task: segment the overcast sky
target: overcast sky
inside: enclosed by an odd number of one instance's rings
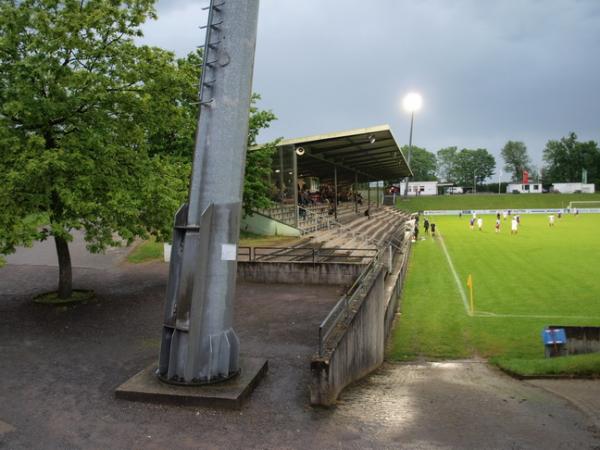
[[[542,151],[548,139],[557,139],[574,130],[581,139],[600,141],[600,0],[361,0],[261,0],[254,82],[254,91],[262,95],[261,107],[273,110],[280,119],[260,137],[262,141],[277,137],[289,138],[388,123],[402,146],[408,143],[409,117],[401,108],[401,98],[409,91],[419,91],[424,99],[423,109],[416,116],[413,143],[434,152],[444,147],[486,148],[499,158],[499,151],[508,139],[525,141],[535,165],[541,165]],[[183,56],[204,41],[203,32],[197,27],[206,23],[206,13],[201,10],[209,0],[158,0],[159,20],[144,25],[145,43],[173,50]]]

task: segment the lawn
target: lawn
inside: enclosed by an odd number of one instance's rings
[[[496,209],[546,208],[566,208],[571,201],[595,201],[600,202],[600,193],[594,194],[511,194],[451,195],[414,197],[407,200],[397,199],[397,208],[411,211],[440,210]]]
[[[240,231],[240,235],[239,246],[244,247],[284,247],[293,245],[298,239],[297,237],[277,236],[263,236],[243,231]],[[159,260],[163,259],[163,243],[157,242],[152,238],[142,242],[133,248],[127,257],[127,261],[135,264]]]
[[[484,216],[484,231],[469,230],[468,217],[432,217],[442,236],[418,241],[413,247],[402,303],[402,314],[395,331],[389,357],[400,361],[422,357],[433,358],[459,358],[477,355],[489,358],[501,365],[515,365],[514,360],[522,360],[523,370],[546,370],[536,360],[543,357],[541,330],[547,325],[585,325],[600,326],[600,278],[598,274],[598,258],[600,246],[600,215],[563,216],[553,228],[549,228],[547,215],[523,215],[519,235],[510,235],[509,222],[503,222],[500,234],[494,233],[495,216]],[[468,302],[461,295],[443,248],[444,242],[460,282],[467,293],[466,281],[469,274],[473,276],[475,315],[468,315]],[[584,361],[600,374],[600,355],[594,355]],[[564,364],[568,373],[573,365]]]

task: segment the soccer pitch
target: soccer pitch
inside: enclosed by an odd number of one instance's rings
[[[544,357],[540,334],[545,325],[600,325],[600,215],[577,215],[565,215],[550,228],[547,215],[522,215],[518,235],[510,235],[510,219],[501,221],[501,233],[494,233],[495,216],[483,216],[483,231],[469,229],[469,216],[430,216],[439,233],[434,239],[423,234],[421,217],[420,240],[414,245],[401,304],[401,316],[395,330],[389,355],[392,359],[405,360],[421,357],[446,358],[472,357],[537,358]],[[469,293],[465,280],[472,274],[474,289],[474,314],[470,312]]]

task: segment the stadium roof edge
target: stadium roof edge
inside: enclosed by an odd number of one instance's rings
[[[327,177],[327,164],[334,165],[344,170],[344,178],[351,177],[353,173],[359,174],[362,181],[393,180],[413,175],[389,124],[375,126],[289,139],[283,139],[277,143],[277,147],[303,147],[306,151],[306,156],[298,157],[299,172],[310,173],[308,176]],[[250,147],[250,151],[263,148],[265,144]],[[315,167],[316,161],[320,162],[321,168]]]

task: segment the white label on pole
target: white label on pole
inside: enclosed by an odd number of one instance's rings
[[[237,245],[235,244],[222,244],[222,247],[221,260],[226,261],[235,261],[237,258]]]

